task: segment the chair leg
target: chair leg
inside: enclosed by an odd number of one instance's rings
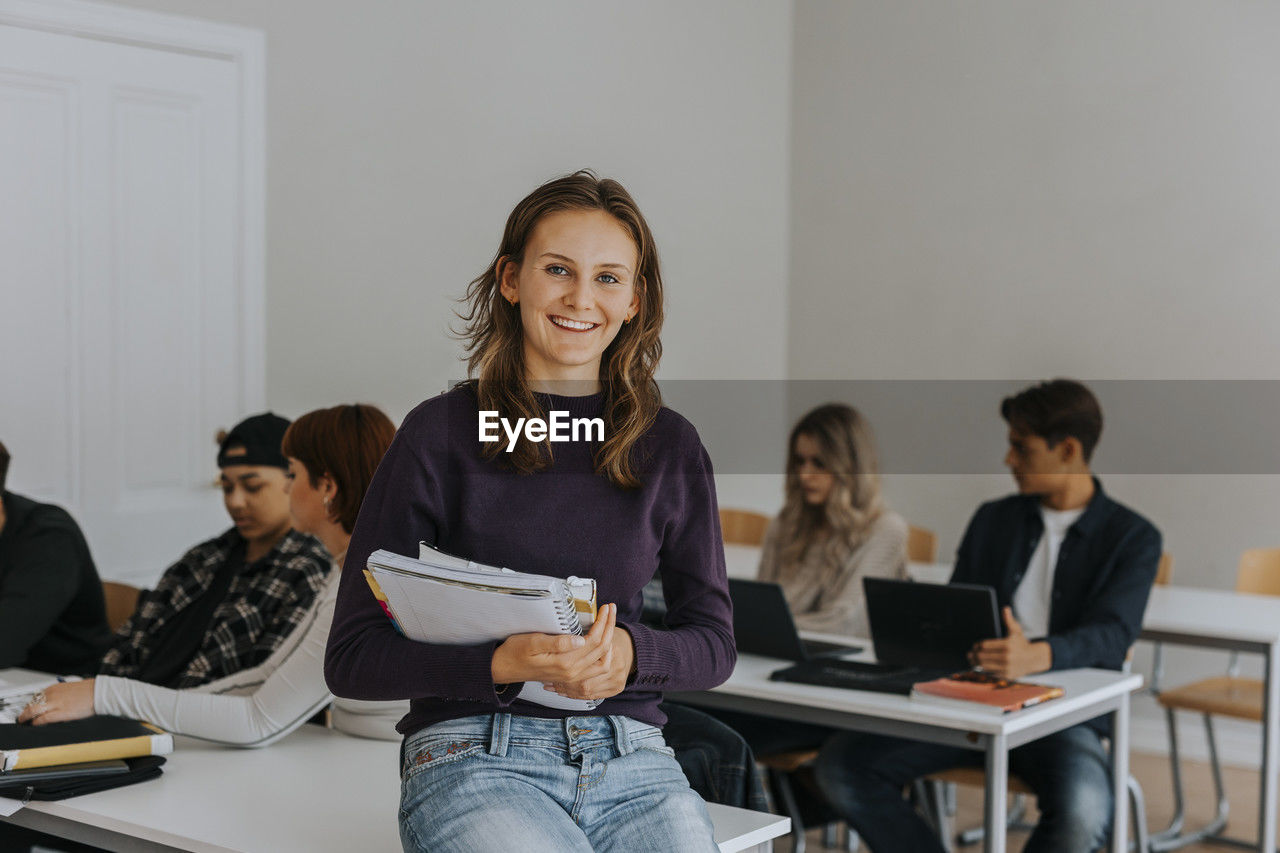
[[[1216,746],[1216,741],[1211,714],[1204,714],[1203,718],[1211,761],[1212,775],[1217,803],[1217,808],[1215,816],[1205,829],[1206,835],[1216,835],[1225,827],[1229,812],[1229,803],[1226,795],[1219,758]]]
[[[918,801],[945,851],[949,853],[953,850],[950,821],[945,808],[945,798],[942,783],[917,779],[914,786]]]
[[[1142,789],[1136,778],[1130,775],[1127,782],[1127,787],[1131,812],[1131,824],[1133,828],[1134,840],[1133,846],[1137,853],[1150,853],[1150,842],[1146,820],[1145,801]]]
[[[1034,830],[1034,825],[1024,822],[1028,808],[1028,798],[1026,794],[1016,794],[1007,815],[1006,830]],[[976,826],[961,831],[955,836],[957,843],[962,846],[970,846],[982,842],[985,837],[985,830],[983,826]]]
[[[1174,810],[1170,822],[1165,828],[1151,836],[1151,843],[1156,844],[1177,837],[1183,828],[1185,820],[1185,810],[1184,795],[1175,712],[1170,708],[1165,708],[1166,725],[1168,736],[1172,791]]]
[[[1203,714],[1204,723],[1217,804],[1215,817],[1202,827],[1192,832],[1183,832],[1172,836],[1166,831],[1151,839],[1150,848],[1158,853],[1175,850],[1218,834],[1225,828],[1229,812],[1229,806],[1224,787],[1211,714]],[[1225,839],[1217,839],[1221,843],[1234,845],[1240,843]],[[1180,789],[1180,777],[1177,781]]]
[[[790,783],[789,774],[779,771],[768,769],[767,773],[781,796],[783,808],[792,821],[792,836],[794,853],[805,853],[806,844],[805,837],[805,828],[801,819],[800,812]]]
[[[839,842],[838,839],[840,826],[838,822],[834,821],[824,824],[822,831],[822,842],[824,847],[829,848],[836,848]]]

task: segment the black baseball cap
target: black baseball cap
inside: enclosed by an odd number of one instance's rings
[[[219,468],[233,465],[266,465],[288,469],[288,462],[281,449],[283,437],[291,421],[270,412],[245,418],[227,433],[220,445],[217,461]],[[229,454],[228,450],[237,451]]]

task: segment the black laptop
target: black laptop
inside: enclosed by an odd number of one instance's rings
[[[840,644],[801,639],[780,584],[732,578],[728,582],[734,612],[733,617],[736,644],[738,652],[795,661],[805,661],[822,656],[862,651],[862,647],[852,644]]]
[[[773,680],[851,688],[907,695],[913,684],[971,668],[966,655],[976,642],[1002,636],[994,588],[988,586],[964,584],[934,584],[878,578],[863,578],[864,590],[877,664],[836,659],[807,661],[771,674]]]

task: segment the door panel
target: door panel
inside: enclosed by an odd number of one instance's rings
[[[147,585],[187,547],[228,527],[216,487],[214,431],[263,406],[244,387],[246,336],[240,306],[241,160],[238,68],[228,59],[0,25],[0,207],[0,363],[22,367],[0,375],[0,435],[13,455],[10,488],[67,506],[82,524],[103,576]]]

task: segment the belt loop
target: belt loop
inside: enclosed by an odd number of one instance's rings
[[[500,757],[505,757],[507,753],[511,722],[511,715],[507,713],[495,713],[492,718],[489,749],[489,754]]]
[[[632,743],[628,717],[619,715],[609,715],[608,719],[614,729],[615,743],[619,756],[625,756],[635,751],[635,747]]]

